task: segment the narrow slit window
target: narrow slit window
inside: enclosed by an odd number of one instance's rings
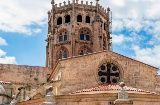
[[[59,55],[59,59],[62,59],[62,52],[60,51]]]
[[[67,53],[65,49],[64,54],[64,58],[67,58]]]
[[[62,33],[60,33],[59,38],[59,42],[62,42],[63,41],[63,37]]]

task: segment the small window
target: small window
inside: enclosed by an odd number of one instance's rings
[[[106,24],[104,22],[104,30],[106,30]]]
[[[59,42],[67,41],[68,39],[68,35],[67,31],[62,31],[59,36]]]
[[[79,36],[80,34],[80,40],[90,41],[90,33],[88,29],[82,29],[78,32],[80,32]]]
[[[90,23],[90,17],[88,16],[86,16],[86,23]]]
[[[64,41],[68,40],[68,37],[65,33],[64,37]]]
[[[86,35],[86,40],[89,41],[90,40],[90,36],[88,35]]]
[[[64,54],[64,58],[67,58],[67,53],[65,49]]]
[[[77,17],[77,22],[82,22],[82,17],[83,16],[79,15]]]
[[[80,40],[84,40],[84,34],[82,32],[80,35]]]
[[[70,21],[70,15],[67,15],[65,18],[65,23],[69,23]]]
[[[80,55],[83,55],[84,53],[82,49],[80,52]]]
[[[60,16],[57,20],[57,25],[61,25],[62,23],[62,18]]]
[[[59,59],[62,59],[62,52],[60,51],[59,55]]]
[[[62,42],[63,41],[63,37],[62,33],[60,33],[59,38],[59,42]]]

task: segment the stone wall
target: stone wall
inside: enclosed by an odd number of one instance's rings
[[[101,53],[97,53],[88,55],[82,57],[78,57],[70,58],[66,60],[59,61],[59,62],[56,66],[56,67],[52,73],[51,77],[48,79],[56,81],[54,85],[57,88],[58,94],[64,94],[68,93],[73,92],[80,89],[88,88],[99,85],[100,84],[99,79],[98,72],[98,68],[99,68],[101,64],[108,62],[112,62],[116,64],[120,69],[120,78],[119,82],[123,81],[125,82],[127,86],[131,86],[136,88],[143,89],[151,91],[156,91],[156,85],[157,81],[156,80],[157,68],[153,67],[143,63],[112,52],[105,52]],[[56,85],[57,83],[57,87]]]
[[[34,66],[30,66],[16,65],[4,64],[0,64],[0,81],[5,81],[10,82],[15,85],[16,85],[16,94],[17,92],[18,88],[22,86],[31,85],[37,84],[37,83],[41,84],[42,83],[46,83],[47,79],[47,74],[50,74],[51,70],[47,68],[43,67]],[[38,77],[38,81],[35,81],[34,78],[35,76]]]

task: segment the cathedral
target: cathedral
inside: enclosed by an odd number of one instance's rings
[[[52,9],[48,13],[48,34],[46,40],[46,67],[0,64],[0,105],[73,105],[152,105],[160,105],[160,76],[158,73],[159,68],[144,63],[125,56],[112,51],[111,30],[111,11],[109,7],[105,9],[99,4],[99,0],[96,0],[96,5],[92,2],[74,0],[57,4],[53,0],[51,1]]]

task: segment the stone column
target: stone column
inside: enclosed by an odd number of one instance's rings
[[[56,105],[56,102],[54,94],[52,93],[53,89],[53,87],[51,86],[49,86],[48,91],[49,91],[45,98],[45,102],[40,105]]]
[[[132,100],[128,98],[128,93],[125,91],[124,86],[125,86],[124,82],[121,82],[120,85],[122,89],[121,90],[118,94],[118,100],[117,98],[114,102],[114,105],[133,105],[133,101]]]

